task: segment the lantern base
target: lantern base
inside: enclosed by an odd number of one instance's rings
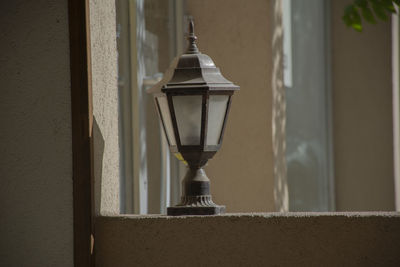
[[[188,215],[216,215],[225,213],[225,206],[216,205],[212,200],[211,195],[198,195],[194,196],[182,196],[181,203],[173,207],[167,207],[167,215],[173,216]]]
[[[187,206],[180,206],[168,207],[167,210],[167,215],[172,216],[193,215],[213,215],[224,214],[225,212],[225,206],[220,206],[216,205],[214,206],[205,206],[201,207]]]

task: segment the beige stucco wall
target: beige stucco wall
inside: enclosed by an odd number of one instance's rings
[[[400,213],[367,214],[355,213],[351,214],[303,213],[271,213],[269,214],[234,214],[210,217],[199,216],[185,217],[141,216],[97,218],[96,223],[96,266],[264,266],[400,266],[400,254],[397,249],[400,242]]]
[[[95,193],[95,206],[96,214],[118,214],[120,206],[119,199],[119,175],[120,171],[119,166],[119,152],[118,123],[119,119],[118,110],[117,65],[115,1],[101,0],[90,0],[90,41],[92,76],[93,108],[93,114],[94,118],[93,127],[94,157]]]
[[[341,18],[344,6],[349,2],[345,0],[337,1],[331,1],[332,33],[332,71],[333,123],[336,207],[338,211],[351,210],[394,210],[393,142],[392,127],[392,96],[391,73],[391,22],[380,22],[376,25],[366,25],[362,34],[346,27]]]
[[[47,0],[32,1],[16,0],[14,1],[0,1],[0,150],[0,266],[73,266],[72,154],[71,110],[70,89],[68,19],[68,2]]]
[[[280,130],[285,125],[273,120],[275,113],[284,117],[284,93],[279,91],[280,79],[281,74],[274,71],[274,65],[280,52],[273,48],[274,42],[278,44],[281,32],[275,1],[230,1],[228,6],[225,1],[195,1],[185,0],[187,13],[194,16],[200,51],[211,56],[226,77],[241,86],[241,91],[235,95],[222,148],[208,164],[207,172],[212,184],[211,189],[216,202],[227,205],[228,211],[268,211],[284,209],[287,198],[285,188],[287,184],[286,180],[284,159],[280,155],[279,144],[285,144],[273,136],[273,129]],[[376,25],[365,25],[364,33],[358,33],[346,27],[341,19],[344,8],[348,2],[343,1],[331,1],[331,30],[330,43],[331,53],[333,140],[336,207],[338,211],[349,210],[394,210],[392,118],[391,79],[391,22],[381,22]],[[276,135],[284,138],[284,131]],[[274,81],[278,90],[273,92]],[[274,167],[280,168],[274,175]]]
[[[274,187],[272,137],[272,91],[271,87],[272,71],[272,8],[270,1],[254,0],[249,2],[240,0],[225,1],[219,0],[198,1],[187,0],[186,5],[187,13],[193,16],[195,23],[195,32],[198,38],[198,46],[200,51],[210,56],[225,77],[241,87],[240,91],[234,96],[222,147],[215,157],[209,161],[206,171],[211,181],[211,190],[216,203],[226,205],[228,212],[274,211]]]

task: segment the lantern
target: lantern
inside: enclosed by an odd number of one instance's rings
[[[224,213],[226,207],[214,204],[210,192],[210,182],[202,168],[215,154],[221,146],[233,94],[239,87],[226,79],[222,75],[209,56],[199,52],[196,43],[197,38],[194,34],[194,22],[190,20],[188,37],[189,45],[186,53],[175,59],[165,74],[162,80],[148,91],[153,94],[156,106],[171,152],[188,165],[188,170],[183,182],[183,191],[180,204],[167,208],[167,215],[208,215]]]

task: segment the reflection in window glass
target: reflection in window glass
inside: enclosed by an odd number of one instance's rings
[[[330,133],[330,117],[329,70],[327,52],[327,23],[328,19],[327,12],[328,2],[321,0],[284,0],[283,8],[285,34],[284,39],[284,53],[285,63],[284,78],[286,93],[286,113],[287,117],[286,126],[286,153],[289,196],[289,211],[328,211],[333,210],[332,178],[332,157]]]

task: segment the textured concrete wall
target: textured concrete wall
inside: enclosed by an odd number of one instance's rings
[[[265,266],[400,266],[400,213],[363,214],[291,213],[274,213],[270,214],[258,214],[232,215],[209,217],[142,217],[138,216],[122,217],[108,217],[98,218],[96,222],[96,266]]]
[[[394,210],[394,194],[392,112],[391,55],[391,22],[381,22],[376,25],[365,25],[364,31],[360,33],[346,27],[341,19],[344,7],[350,1],[342,0],[340,1],[331,1],[332,15],[332,42],[333,122],[336,206],[338,211],[359,210]]]
[[[94,127],[93,128],[94,152],[94,162],[96,214],[119,214],[119,175],[120,171],[119,166],[118,117],[117,59],[116,36],[115,1],[101,0],[90,0],[90,28],[91,50],[92,82]]]
[[[241,87],[240,91],[234,96],[222,147],[215,157],[209,161],[206,171],[211,181],[211,189],[215,202],[226,205],[228,212],[272,211],[275,209],[274,196],[274,168],[272,136],[272,105],[273,99],[271,86],[272,82],[272,6],[270,1],[256,0],[249,2],[238,0],[227,1],[219,0],[198,1],[186,0],[187,13],[193,15],[195,22],[195,32],[198,37],[198,46],[200,51],[210,56],[225,77]]]
[[[69,68],[68,10],[67,1],[42,0],[36,1],[15,0],[15,1],[0,1],[0,168],[0,266],[73,266],[72,177],[71,110]]]

